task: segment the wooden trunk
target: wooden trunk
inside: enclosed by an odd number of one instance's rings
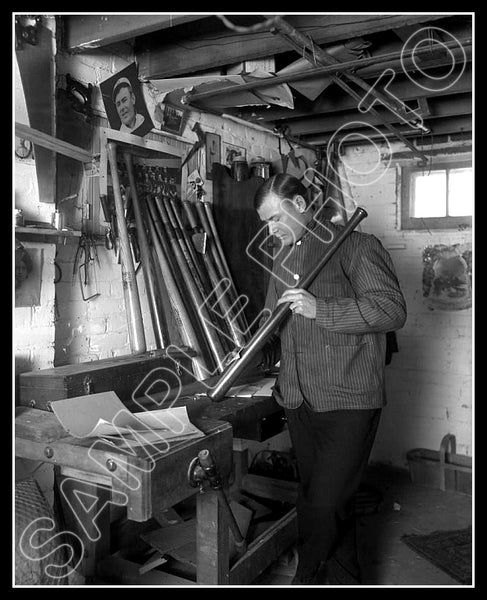
[[[19,405],[34,407],[41,410],[50,410],[50,401],[113,390],[118,395],[122,402],[127,403],[150,392],[151,397],[154,393],[166,391],[167,387],[178,389],[179,383],[183,385],[193,381],[187,370],[191,373],[191,359],[181,352],[172,352],[168,354],[165,350],[154,350],[141,355],[130,355],[23,373],[19,377]],[[189,356],[193,355],[194,351],[186,351]]]

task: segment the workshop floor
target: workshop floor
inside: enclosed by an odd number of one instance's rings
[[[446,573],[415,553],[400,539],[403,534],[421,534],[439,530],[463,529],[472,523],[472,498],[468,495],[425,487],[412,484],[407,471],[386,468],[370,467],[365,480],[383,494],[383,503],[378,513],[359,517],[358,531],[360,560],[363,572],[363,585],[378,586],[459,586],[460,584]],[[273,586],[288,586],[292,579],[295,562],[288,554],[269,568],[252,585]]]

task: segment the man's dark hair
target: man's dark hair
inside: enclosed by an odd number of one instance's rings
[[[254,207],[257,211],[264,202],[266,198],[270,193],[274,194],[282,200],[287,199],[291,200],[297,195],[301,196],[305,199],[307,206],[309,201],[308,196],[308,192],[305,186],[294,176],[287,174],[276,174],[265,181],[259,189],[258,189],[254,198]]]

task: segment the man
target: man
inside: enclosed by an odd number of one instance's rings
[[[353,499],[368,461],[385,398],[384,383],[386,332],[401,328],[406,320],[406,306],[388,253],[374,236],[354,231],[344,241],[307,290],[299,288],[299,280],[316,262],[340,228],[323,217],[307,199],[307,190],[294,176],[279,174],[268,179],[256,193],[255,207],[261,220],[268,223],[269,233],[280,239],[281,247],[275,257],[265,307],[272,311],[279,304],[288,303],[292,313],[280,328],[281,354],[279,374],[275,390],[275,398],[284,408],[298,465],[300,484],[297,505],[299,562],[293,584],[310,585],[324,583],[347,585],[360,583],[360,570],[357,558]]]
[[[117,80],[113,89],[112,98],[121,121],[120,131],[129,133],[133,132],[143,124],[145,119],[144,116],[136,112],[135,102],[136,98],[129,79],[125,77],[122,77]]]

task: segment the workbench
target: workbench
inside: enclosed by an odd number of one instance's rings
[[[233,474],[233,438],[265,439],[266,422],[273,423],[282,419],[282,411],[271,397],[228,398],[216,403],[203,396],[195,397],[205,387],[199,382],[186,385],[172,405],[177,406],[185,405],[190,419],[206,436],[175,443],[152,457],[141,447],[128,454],[99,440],[73,438],[66,433],[53,413],[27,407],[18,407],[16,417],[16,456],[50,463],[56,466],[60,475],[59,484],[65,503],[73,508],[81,494],[92,499],[90,510],[68,514],[64,521],[68,530],[76,532],[83,541],[85,552],[80,569],[88,582],[96,573],[97,567],[110,553],[110,504],[126,507],[127,518],[133,521],[144,522],[196,493],[196,583],[200,585],[248,584],[296,540],[296,511],[291,511],[250,544],[245,554],[231,565],[229,559],[228,521],[217,495],[210,488],[201,494],[187,482],[188,466],[201,449],[208,449],[213,457],[226,491]],[[159,585],[195,585],[191,581],[157,571]],[[271,436],[275,426],[268,429]],[[145,581],[155,583],[150,577]]]

